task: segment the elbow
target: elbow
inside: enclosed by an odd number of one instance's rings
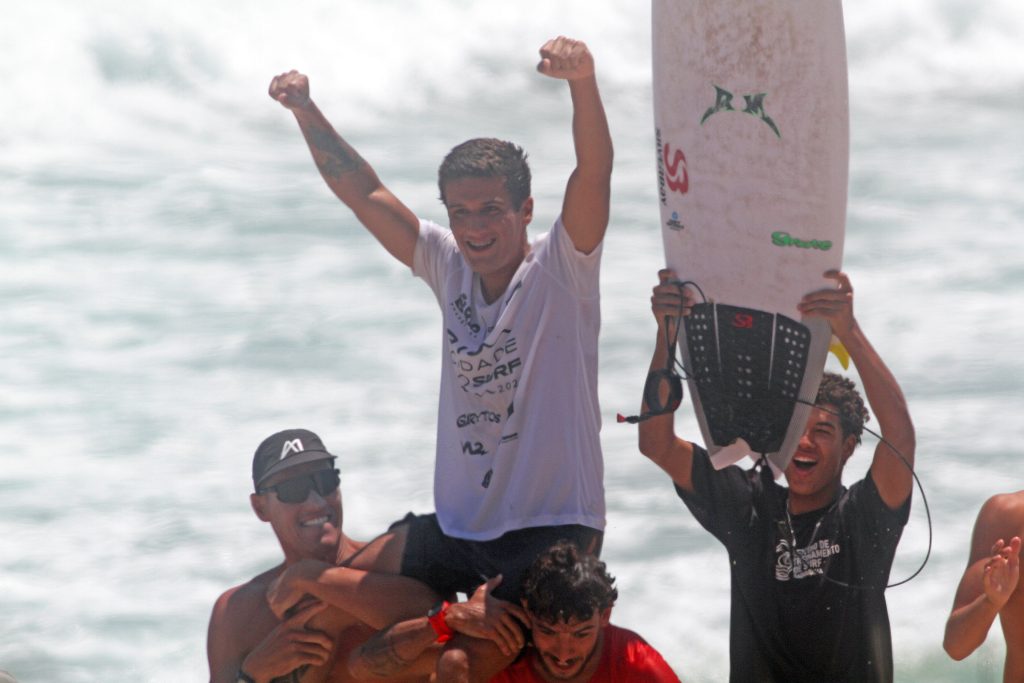
[[[944,650],[950,658],[956,661],[961,661],[968,657],[976,648],[980,644],[973,646],[963,643],[962,640],[957,638],[947,630],[944,636],[943,645]]]
[[[890,435],[883,435],[890,448],[905,460],[908,464],[913,465],[916,446],[916,435],[913,425],[908,421],[907,426],[896,434]]]
[[[641,454],[650,460],[659,465],[665,458],[668,449],[668,445],[664,438],[659,435],[652,434],[650,430],[645,428],[645,425],[641,424],[638,437],[638,446]]]
[[[943,641],[943,647],[948,656],[955,661],[961,661],[967,657],[972,652],[968,651],[964,651],[958,648],[953,644]]]
[[[654,441],[641,423],[638,432],[638,447],[641,453],[646,457],[650,459],[655,449]]]

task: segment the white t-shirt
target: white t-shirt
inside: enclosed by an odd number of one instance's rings
[[[439,523],[447,535],[474,540],[490,540],[514,529],[575,523],[602,530],[605,523],[603,463],[599,437],[600,419],[597,389],[600,246],[589,255],[577,251],[559,218],[549,232],[535,240],[503,295],[488,305],[483,300],[479,280],[463,258],[449,229],[422,220],[412,271],[431,286],[441,307],[444,327],[442,374],[440,386],[434,494]]]

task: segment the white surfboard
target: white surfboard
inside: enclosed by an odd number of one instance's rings
[[[796,306],[805,293],[836,284],[822,276],[826,270],[841,267],[847,196],[849,141],[847,72],[841,0],[653,0],[653,72],[659,196],[666,262],[682,280],[696,282],[709,302],[688,318],[679,343],[701,432],[718,468],[747,456],[765,454],[778,475],[794,453],[819,385],[831,337],[827,322],[801,319]]]

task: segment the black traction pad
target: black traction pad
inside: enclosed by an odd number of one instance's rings
[[[687,369],[695,384],[714,445],[725,446],[742,437],[756,453],[774,453],[781,448],[796,405],[807,362],[811,333],[805,325],[783,315],[729,305],[704,303],[695,305],[684,323],[690,364]]]

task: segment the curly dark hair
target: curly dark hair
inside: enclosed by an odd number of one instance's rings
[[[563,540],[558,542],[539,556],[529,570],[523,583],[523,597],[526,607],[533,616],[548,623],[568,622],[573,619],[584,621],[590,619],[593,615],[614,605],[618,595],[614,585],[615,579],[606,571],[606,564],[593,555],[585,554],[571,541]]]
[[[850,435],[856,436],[856,443],[860,445],[865,423],[870,420],[870,415],[853,381],[849,379],[832,372],[825,372],[822,379],[815,402],[817,405],[828,404],[833,405],[837,409],[844,438]]]
[[[465,178],[485,178],[502,177],[514,208],[518,210],[531,193],[531,176],[526,153],[518,146],[513,143],[492,138],[476,138],[464,142],[453,148],[443,160],[438,170],[438,183],[441,201],[447,206],[445,188],[449,181]]]

